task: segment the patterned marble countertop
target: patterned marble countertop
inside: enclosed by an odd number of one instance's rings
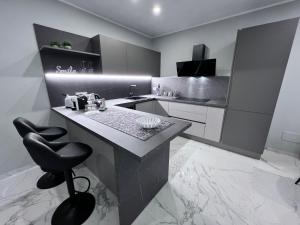
[[[160,124],[157,128],[153,129],[145,129],[143,128],[135,122],[136,119],[141,117],[141,115],[132,110],[132,112],[125,112],[121,109],[117,109],[117,107],[110,107],[105,111],[101,112],[101,111],[96,110],[84,114],[89,118],[120,131],[139,139],[145,141],[154,136],[165,129],[167,129],[174,124],[169,122],[162,119]]]

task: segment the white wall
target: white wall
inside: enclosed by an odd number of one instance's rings
[[[210,50],[209,55],[210,58],[217,58],[217,75],[228,75],[230,74],[234,51],[237,30],[243,28],[280,20],[296,17],[300,15],[300,1],[296,1],[294,2],[270,8],[252,13],[217,22],[195,28],[159,38],[154,39],[153,44],[154,49],[161,51],[161,76],[177,76],[176,67],[176,62],[179,61],[191,60],[192,56],[192,51],[193,45],[203,43],[207,45]]]
[[[155,39],[153,44],[155,49],[161,51],[161,76],[172,76],[176,75],[176,62],[191,59],[192,55],[192,48],[193,44],[205,43],[210,49],[210,58],[217,57],[217,71],[219,75],[227,75],[230,73],[234,50],[236,35],[238,29],[281,20],[293,18],[300,16],[300,0],[290,3],[274,7],[244,15],[221,21],[171,35]],[[292,132],[294,141],[300,142],[300,103],[299,99],[300,93],[300,66],[299,62],[300,56],[300,32],[298,28],[280,93],[271,126],[267,142],[266,147],[289,154],[300,156],[300,144],[285,141],[281,138],[284,131]]]
[[[290,55],[284,78],[275,110],[267,142],[267,147],[271,148],[276,151],[279,150],[291,155],[294,155],[300,157],[300,65],[299,61],[300,57],[300,23],[299,23]],[[282,132],[290,132],[293,140],[287,141],[282,138]]]
[[[81,35],[91,37],[100,33],[121,40],[145,47],[151,47],[152,41],[125,29],[109,23],[98,18],[54,0],[0,0],[0,94],[1,98],[0,117],[0,175],[12,170],[25,166],[32,162],[27,152],[23,146],[21,140],[13,126],[12,121],[18,116],[23,116],[30,119],[35,122],[43,124],[52,123],[62,123],[49,109],[50,107],[43,77],[43,73],[39,56],[32,23],[36,23],[67,31]]]

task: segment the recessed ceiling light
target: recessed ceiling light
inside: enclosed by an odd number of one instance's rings
[[[161,9],[160,5],[154,5],[153,9],[152,10],[153,14],[157,16],[160,15],[161,11]]]

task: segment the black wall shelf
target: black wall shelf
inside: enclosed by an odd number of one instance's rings
[[[100,43],[100,34],[93,37],[87,37],[64,31],[44,26],[37,24],[33,24],[34,28],[38,47],[40,54],[41,60],[43,65],[44,73],[63,72],[63,73],[68,72],[84,73],[87,71],[91,71],[88,73],[102,73],[102,65]],[[68,49],[57,47],[51,47],[49,43],[54,42],[62,43],[66,41],[72,44],[72,49]]]
[[[66,49],[57,47],[46,46],[42,46],[40,49],[40,52],[43,53],[55,53],[62,54],[60,53],[76,55],[81,55],[91,57],[100,57],[100,54],[96,53],[82,51],[70,49]]]

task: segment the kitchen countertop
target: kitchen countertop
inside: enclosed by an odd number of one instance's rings
[[[147,141],[143,141],[117,130],[100,123],[94,121],[85,116],[83,111],[73,111],[64,107],[53,107],[52,110],[72,121],[102,138],[106,141],[121,148],[125,149],[131,153],[135,156],[142,159],[144,157],[150,152],[164,143],[171,140],[192,125],[187,122],[180,121],[176,119],[168,117],[163,117],[156,115],[154,116],[160,117],[164,120],[171,122],[175,124],[167,129],[159,133],[148,140]],[[123,98],[108,100],[106,100],[106,107],[116,107],[123,110],[132,112],[132,109],[123,108],[118,106],[123,106],[140,103],[148,101],[156,100],[182,103],[214,107],[225,108],[227,105],[225,98],[223,99],[210,100],[207,102],[200,102],[194,99],[180,99],[171,97],[151,95],[144,95],[141,97],[147,97],[144,99],[135,100]],[[151,114],[138,111],[133,111],[136,113],[141,115],[153,115]]]
[[[176,102],[190,104],[208,106],[221,108],[225,108],[227,107],[227,103],[225,98],[219,99],[212,99],[206,102],[197,101],[195,98],[190,98],[192,99],[186,98],[182,99],[180,98],[168,97],[164,96],[150,95],[142,95],[148,98],[152,98],[154,100],[159,100],[163,101]]]
[[[221,108],[225,108],[227,107],[227,103],[225,98],[221,99],[212,99],[206,102],[204,102],[198,101],[193,98],[189,99],[190,98],[185,98],[183,99],[170,97],[153,95],[149,94],[151,95],[141,95],[141,97],[145,97],[145,99],[134,100],[125,98],[114,99],[106,101],[107,105],[120,105],[133,104],[145,102],[155,100],[165,101],[172,102],[176,102],[190,104],[206,106],[213,107]]]
[[[130,153],[135,157],[141,160],[146,157],[149,153],[153,151],[165,143],[170,141],[191,126],[191,123],[179,120],[172,118],[155,115],[156,117],[160,117],[162,120],[170,122],[174,124],[166,129],[145,141],[138,139],[120,131],[95,121],[91,119],[86,116],[84,111],[73,111],[62,106],[63,107],[56,107],[52,108],[52,110],[86,130],[94,134],[105,141],[109,143],[118,149],[123,149]],[[132,100],[124,99],[116,99],[112,100],[107,100],[106,103],[108,108],[112,108],[117,107],[118,110],[124,110],[124,112],[134,112],[142,116],[153,115],[153,114],[146,113],[116,106],[116,105],[121,104],[132,102]]]

